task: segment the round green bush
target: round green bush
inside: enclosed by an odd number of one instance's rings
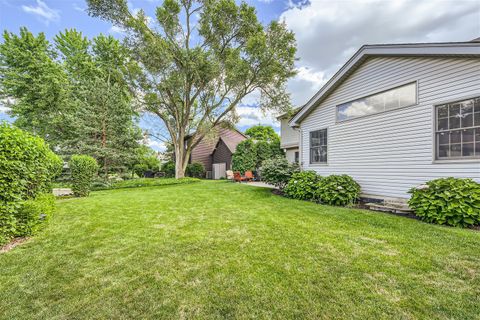
[[[282,190],[291,178],[293,174],[298,171],[297,166],[288,162],[288,160],[284,157],[280,156],[272,159],[268,159],[262,162],[261,173],[261,177],[262,181],[269,183],[274,185],[281,190]]]
[[[360,192],[360,187],[358,183],[351,177],[347,175],[330,175],[320,180],[318,188],[316,192],[316,197],[321,203],[330,205],[341,206],[352,205],[358,200]]]
[[[283,191],[285,196],[295,199],[304,200],[315,200],[315,198],[321,177],[314,171],[303,171],[294,173],[291,178],[288,182]]]
[[[44,193],[51,193],[51,184],[56,175],[60,173],[62,166],[62,160],[52,152],[43,139],[39,138],[6,123],[0,123],[0,244],[7,242],[13,237],[22,233],[21,230],[27,228],[24,224],[34,224],[38,222],[28,219],[18,219],[19,215],[19,211],[22,207],[24,202],[34,200]],[[32,214],[27,216],[38,221],[38,215]]]
[[[186,172],[187,176],[197,178],[204,178],[205,176],[205,169],[202,163],[197,162],[193,162],[193,163],[187,165]]]
[[[408,203],[418,217],[427,222],[445,225],[465,227],[480,224],[480,184],[470,179],[453,178],[451,177],[437,179],[430,181],[423,185],[410,189],[411,197]]]
[[[173,161],[168,161],[162,165],[162,169],[161,171],[165,173],[165,177],[169,178],[174,177],[175,177],[175,162]]]
[[[140,178],[144,177],[145,172],[149,170],[149,168],[147,164],[143,163],[138,163],[133,166],[133,170],[136,175]]]
[[[85,155],[73,155],[69,162],[69,166],[71,171],[72,187],[73,194],[77,197],[81,197],[88,196],[90,192],[92,184],[98,171],[99,167],[95,159],[92,157]]]

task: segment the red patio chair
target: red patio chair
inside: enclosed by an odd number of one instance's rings
[[[241,173],[237,171],[235,172],[234,173],[234,181],[239,182],[246,181],[246,178],[240,174]]]
[[[253,172],[251,171],[246,171],[245,174],[244,178],[246,179],[244,180],[251,181],[254,179]]]

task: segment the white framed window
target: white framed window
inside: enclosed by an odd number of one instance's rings
[[[417,103],[417,88],[416,81],[408,84],[404,85],[378,93],[365,97],[341,104],[337,106],[337,122],[340,122],[368,115],[385,112],[391,110],[414,105]]]
[[[437,160],[454,159],[473,159],[480,158],[480,97],[468,99],[435,106],[435,147]]]
[[[327,137],[327,129],[320,129],[322,130],[310,131],[310,164],[318,164],[327,163],[328,142]]]

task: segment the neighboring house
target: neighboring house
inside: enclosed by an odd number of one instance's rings
[[[193,149],[190,158],[189,163],[195,162],[199,162],[203,164],[207,173],[207,178],[212,178],[213,164],[225,164],[225,170],[231,170],[231,164],[232,156],[235,151],[238,144],[248,138],[236,129],[232,129],[220,127],[214,138],[206,137]]]
[[[305,105],[289,122],[290,126],[300,131],[300,162],[303,170],[314,170],[321,175],[340,174],[350,174],[362,187],[363,196],[384,199],[409,197],[408,190],[427,181],[442,177],[472,178],[480,182],[480,42],[368,45],[361,47],[347,62]]]
[[[300,110],[300,109],[295,110],[293,115],[289,113],[290,114],[283,114],[276,119],[280,121],[281,132],[280,130],[280,147],[284,150],[287,160],[292,163],[299,163],[299,142],[300,140],[299,129],[290,127],[288,123],[291,118],[294,114]]]

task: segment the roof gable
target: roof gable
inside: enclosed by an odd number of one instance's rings
[[[389,45],[385,44],[377,45],[366,45],[361,47],[337,72],[302,108],[302,109],[293,116],[288,125],[293,127],[298,126],[305,117],[329,95],[370,57],[379,56],[408,56],[412,57],[419,56],[438,56],[453,57],[457,56],[464,57],[480,57],[480,43],[476,42],[458,42],[456,43],[434,43],[412,44],[403,44]]]

